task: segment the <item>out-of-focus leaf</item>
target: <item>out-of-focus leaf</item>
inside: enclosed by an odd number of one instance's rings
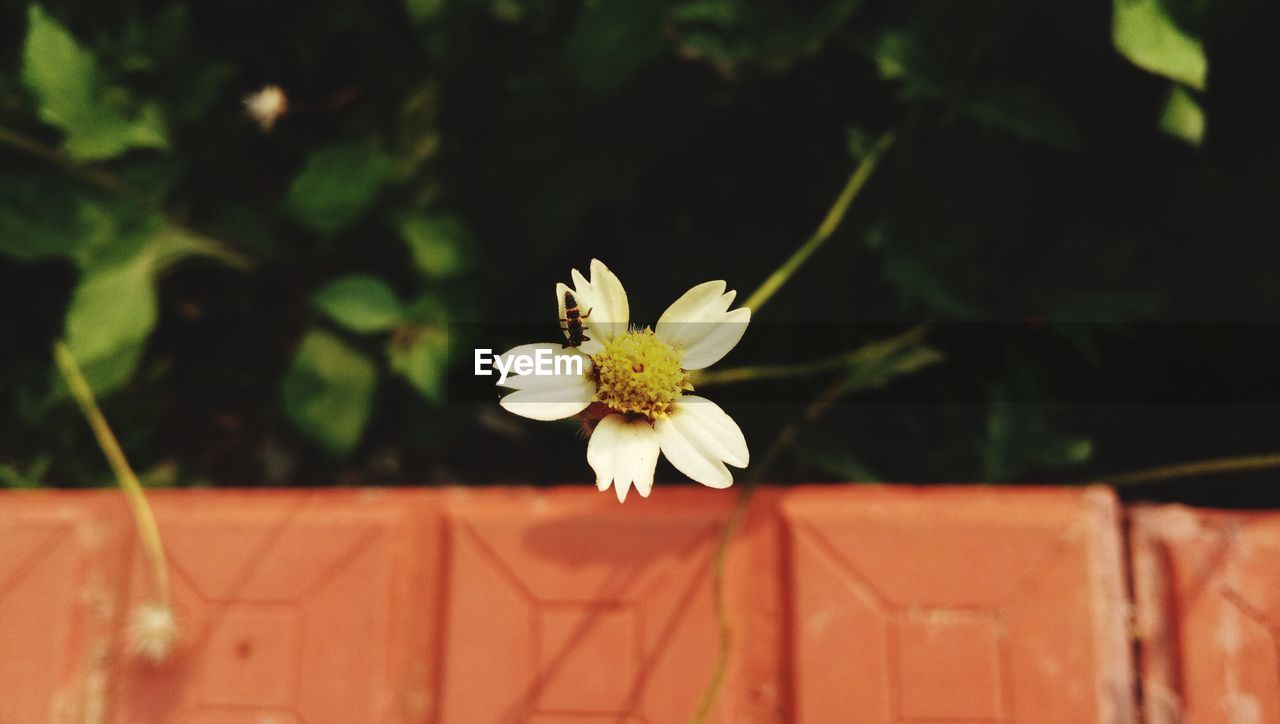
[[[1084,140],[1064,109],[1035,86],[995,80],[976,83],[951,65],[931,55],[918,39],[898,28],[882,32],[871,45],[870,51],[883,79],[902,81],[902,98],[914,101],[941,101],[982,127],[998,129],[1026,139],[1062,148],[1079,148]]]
[[[228,267],[245,271],[252,269],[255,263],[249,256],[223,242],[204,235],[187,228],[168,223],[160,223],[157,231],[151,242],[155,248],[157,272],[162,272],[178,262],[193,257],[198,257],[215,260]]]
[[[1020,365],[1010,377],[996,384],[992,389],[982,450],[984,480],[993,482],[1012,479],[1034,469],[1050,469],[1068,467],[1086,462],[1093,456],[1093,444],[1088,438],[1060,431],[1052,422],[1044,405],[1031,402],[1012,402],[1037,389],[1032,368]]]
[[[798,457],[805,462],[835,476],[842,482],[862,482],[879,480],[879,476],[852,452],[848,441],[840,439],[830,433],[822,423],[815,423],[807,426],[796,438],[795,451]]]
[[[891,338],[867,344],[857,350],[852,357],[847,378],[841,386],[841,395],[883,387],[899,377],[909,375],[941,362],[944,356],[940,352],[922,341],[928,329],[921,326]]]
[[[295,426],[306,436],[333,454],[346,455],[359,443],[370,417],[377,380],[376,367],[366,356],[348,346],[335,336],[321,331],[313,331],[304,338],[283,383],[283,396],[286,413]]]
[[[586,3],[576,28],[568,42],[567,55],[583,85],[593,93],[604,94],[617,88],[644,66],[662,55],[666,47],[663,35],[662,22],[669,2],[665,0],[607,0]]]
[[[1204,112],[1195,98],[1183,87],[1175,84],[1172,88],[1161,114],[1159,126],[1162,131],[1195,147],[1199,147],[1202,141],[1206,126]]]
[[[199,64],[184,74],[185,83],[180,90],[180,94],[174,99],[169,107],[176,121],[188,122],[199,120],[215,102],[224,85],[235,75],[235,67],[225,62],[212,61]]]
[[[1133,63],[1144,70],[1178,81],[1198,90],[1204,90],[1208,71],[1208,63],[1200,40],[1180,28],[1167,13],[1160,0],[1114,0],[1112,35],[1115,48]]]
[[[1051,429],[1037,406],[996,402],[990,409],[987,422],[987,443],[983,453],[985,481],[1007,481],[1031,468],[1059,468],[1086,463],[1093,456],[1093,444],[1088,438],[1063,434]]]
[[[429,21],[436,18],[445,7],[445,0],[405,0],[405,7],[410,17],[414,22],[421,23]]]
[[[399,230],[409,249],[416,268],[429,277],[448,277],[463,271],[467,265],[465,250],[469,243],[469,235],[465,226],[460,220],[452,216],[418,214],[403,218],[399,224]]]
[[[404,316],[404,310],[393,289],[384,280],[368,275],[351,275],[332,282],[316,293],[312,300],[317,309],[348,329],[361,333],[384,331],[392,328],[401,322]]]
[[[50,466],[52,459],[46,455],[38,456],[24,471],[20,466],[13,464],[0,464],[0,488],[31,489],[40,488],[44,477]]]
[[[66,133],[65,149],[74,159],[89,160],[112,158],[131,148],[168,148],[166,124],[158,106],[148,103],[128,112],[105,85],[96,59],[90,51],[79,44],[69,31],[34,3],[28,9],[28,25],[23,54],[22,78],[37,102],[40,118]]]
[[[91,387],[99,393],[115,390],[126,381],[134,370],[157,319],[157,302],[154,281],[154,255],[149,249],[144,249],[126,262],[89,270],[74,292],[67,314],[65,335],[66,343],[81,366]]]
[[[751,3],[735,2],[731,0],[694,0],[676,5],[670,14],[684,54],[693,57],[705,57],[723,68],[730,69],[740,64],[749,64],[776,72],[784,70],[800,59],[814,55],[823,48],[828,39],[860,4],[860,0],[838,0],[818,5],[788,2],[781,0]]]
[[[438,153],[442,139],[439,124],[439,89],[435,83],[426,82],[406,93],[399,114],[398,149],[398,157],[402,167],[408,170],[416,169]]]
[[[27,260],[68,255],[72,254],[81,242],[84,232],[81,214],[81,201],[62,179],[33,174],[24,178],[0,179],[0,253]]]
[[[299,174],[294,180],[287,201],[287,208],[293,216],[316,231],[327,234],[338,231],[355,222],[374,199],[391,176],[393,169],[393,162],[385,153],[356,146],[339,146],[322,149],[312,154]]]
[[[934,260],[920,258],[892,244],[887,244],[884,258],[884,276],[898,289],[903,307],[911,307],[918,299],[931,309],[959,319],[971,319],[980,316],[980,310],[961,296],[958,292],[950,288],[949,279],[935,267]]]
[[[442,325],[428,325],[419,327],[408,328],[394,335],[387,348],[388,359],[391,369],[408,381],[418,392],[431,401],[438,403],[444,401],[444,380],[447,369],[449,342],[447,330]]]
[[[918,63],[916,47],[909,35],[900,29],[889,29],[879,35],[873,45],[871,52],[881,77],[886,80],[897,80],[907,77],[910,72],[914,72]]]
[[[1023,138],[1062,148],[1077,148],[1083,145],[1083,138],[1064,112],[1034,87],[995,85],[959,100],[960,109],[980,125],[1000,129]]]

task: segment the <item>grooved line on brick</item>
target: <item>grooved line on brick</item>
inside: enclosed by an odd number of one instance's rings
[[[17,567],[17,568],[7,581],[0,585],[0,601],[8,597],[19,585],[49,554],[58,542],[66,534],[65,525],[62,530],[54,528],[46,533],[47,539],[41,542],[27,561]]]
[[[356,560],[372,545],[373,541],[381,536],[383,531],[376,526],[368,525],[351,547],[339,556],[314,580],[297,595],[298,600],[309,600],[312,594],[318,593],[326,587],[347,567]]]
[[[558,652],[549,658],[550,665],[543,667],[543,645],[537,614],[547,605],[572,604],[606,611],[610,606],[623,605],[634,610],[638,618],[636,676],[623,707],[610,713],[629,717],[643,723],[649,721],[637,710],[647,681],[650,665],[664,653],[666,644],[674,635],[681,613],[697,593],[700,581],[697,575],[692,577],[662,629],[660,637],[647,656],[642,652],[646,648],[643,633],[649,626],[641,608],[634,608],[634,601],[662,583],[661,577],[646,583],[644,570],[613,573],[601,586],[597,594],[586,600],[542,600],[537,597],[474,527],[463,521],[453,521],[496,573],[505,579],[530,608],[533,663],[529,670],[538,672],[514,707],[502,720],[517,719],[522,712],[545,715],[549,712],[530,707],[529,702],[537,702],[544,686],[555,676],[566,657],[573,651],[575,643],[582,641],[596,625],[593,616],[584,617]],[[709,524],[703,532],[696,534],[677,554],[689,558],[717,534],[717,524]],[[707,551],[693,564],[699,571],[709,568],[711,551]]]

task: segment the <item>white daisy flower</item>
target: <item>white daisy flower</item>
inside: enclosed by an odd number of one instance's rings
[[[712,366],[738,344],[751,318],[747,307],[728,311],[736,294],[722,280],[698,284],[679,298],[660,316],[655,329],[630,327],[628,299],[620,281],[601,261],[592,259],[589,280],[576,269],[571,271],[573,286],[556,284],[560,320],[566,320],[566,292],[570,292],[582,317],[582,334],[588,339],[575,348],[553,343],[522,345],[501,355],[506,361],[541,354],[581,358],[582,374],[522,374],[498,383],[514,390],[500,401],[503,409],[535,420],[552,420],[579,416],[590,435],[586,456],[602,492],[612,485],[621,503],[633,485],[643,498],[651,493],[656,463],[660,452],[682,473],[711,488],[728,488],[734,480],[726,464],[743,469],[749,462],[748,446],[738,425],[714,402],[692,394],[688,372]],[[566,324],[566,344],[572,339]]]

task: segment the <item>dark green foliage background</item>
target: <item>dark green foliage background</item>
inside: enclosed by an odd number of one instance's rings
[[[591,0],[382,0],[366,3],[0,2],[0,484],[86,486],[109,481],[95,443],[56,378],[48,347],[68,334],[132,460],[151,485],[588,482],[582,442],[562,426],[521,421],[496,407],[444,402],[446,324],[546,319],[546,339],[555,336],[551,285],[600,256],[627,284],[636,321],[650,320],[691,284],[722,277],[744,297],[810,234],[866,148],[889,129],[898,140],[834,239],[756,316],[747,340],[722,365],[802,361],[841,350],[795,342],[795,324],[879,321],[900,332],[918,321],[1042,322],[1105,379],[1126,348],[1073,322],[1272,321],[1280,310],[1280,245],[1275,244],[1280,180],[1277,8],[1259,0],[1119,0],[1109,3],[915,0]],[[771,480],[1074,481],[1148,464],[1275,450],[1277,419],[1271,406],[1075,405],[1042,393],[1055,361],[1023,357],[1012,345],[966,362],[966,350],[938,348],[944,361],[860,388],[802,431],[768,476]],[[741,421],[757,457],[836,372],[792,383],[794,403],[760,403],[750,384],[707,390]],[[1275,503],[1258,487],[1196,482],[1135,493],[1217,503]],[[245,115],[242,98],[271,82],[288,91],[292,111],[266,134]],[[1237,361],[1221,354],[1185,384],[1208,390],[1230,382]],[[1123,6],[1155,18],[1134,30],[1150,54],[1129,49],[1113,21]],[[1203,115],[1203,127],[1163,112],[1172,91]],[[1148,31],[1203,42],[1203,56],[1148,41]],[[956,388],[975,401],[909,405],[891,392],[946,398]]]

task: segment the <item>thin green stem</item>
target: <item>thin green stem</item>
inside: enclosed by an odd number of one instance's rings
[[[55,360],[71,392],[93,432],[104,455],[107,459],[130,508],[151,570],[155,599],[166,607],[169,603],[169,582],[166,561],[158,527],[142,486],[127,460],[115,436],[97,404],[91,389],[73,355],[65,343],[57,341],[53,349]]]
[[[726,385],[766,380],[804,377],[844,368],[857,361],[857,352],[855,351],[807,362],[787,364],[742,366],[710,371],[697,370],[691,376],[691,383],[698,389],[709,386]]]
[[[880,159],[893,143],[895,134],[891,131],[882,136],[854,171],[838,197],[813,235],[807,240],[743,302],[743,306],[751,309],[754,314],[800,269],[809,258],[821,248],[837,229],[855,200],[875,170]]]
[[[1160,482],[1174,479],[1208,474],[1245,472],[1280,468],[1280,454],[1262,454],[1258,455],[1217,458],[1159,466],[1112,476],[1100,476],[1084,482],[1102,482],[1119,487]]]

